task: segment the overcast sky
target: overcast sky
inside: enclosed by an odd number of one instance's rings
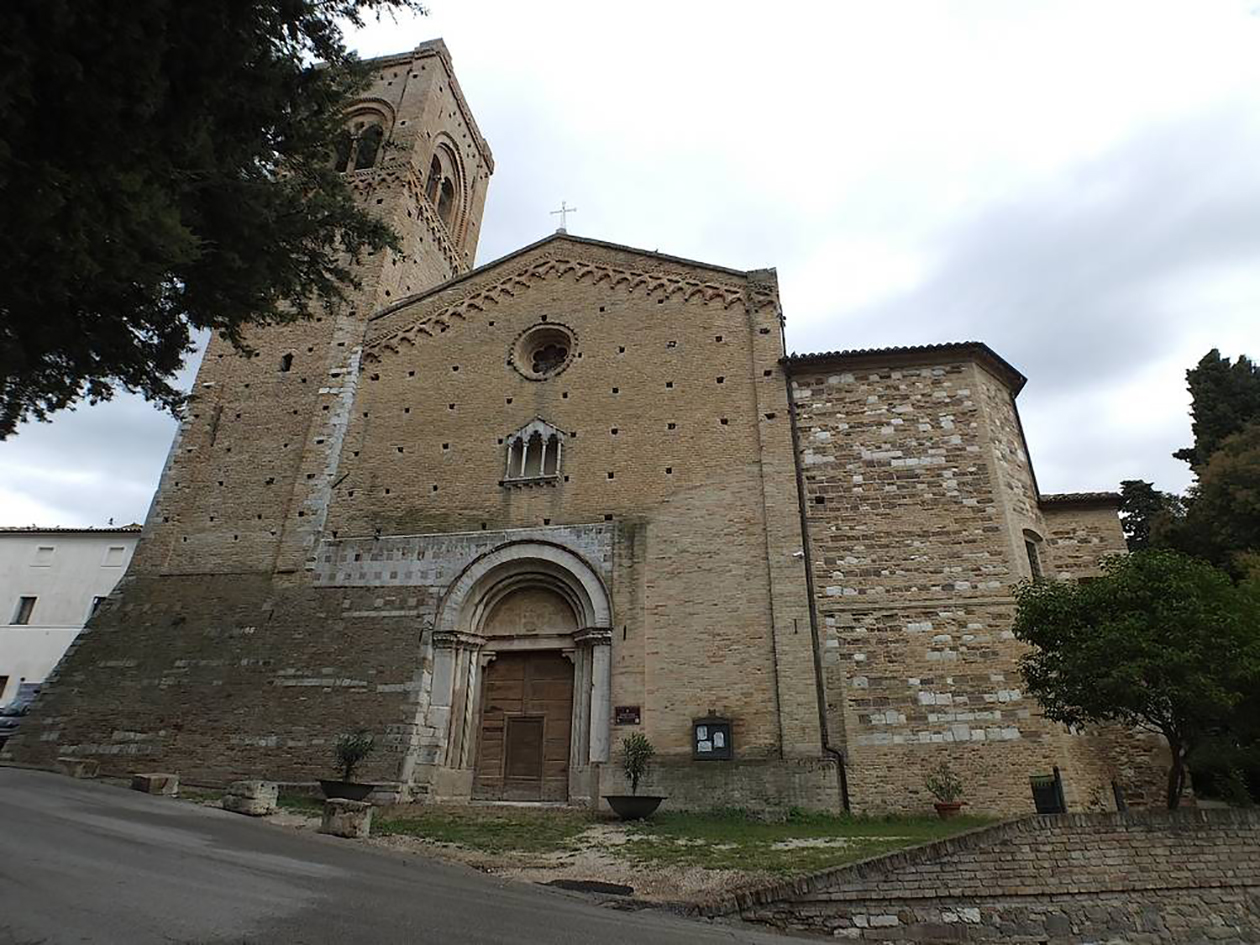
[[[561,199],[579,208],[568,229],[577,234],[740,268],[777,267],[791,350],[806,351],[964,340],[984,340],[1031,378],[1018,402],[1043,492],[1115,489],[1122,478],[1145,478],[1176,492],[1189,484],[1188,470],[1168,454],[1190,441],[1184,371],[1214,345],[1230,356],[1260,353],[1260,0],[987,2],[631,3],[433,0],[429,17],[374,23],[351,41],[364,57],[402,51],[436,35],[445,38],[467,98],[496,157],[478,256],[480,265],[551,232]],[[175,423],[134,397],[33,424],[0,446],[0,524],[84,525],[143,520]]]

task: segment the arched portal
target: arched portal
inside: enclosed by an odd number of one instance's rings
[[[419,728],[433,733],[431,772],[409,763],[404,772],[405,781],[430,780],[432,795],[521,800],[590,800],[590,767],[608,760],[610,719],[611,611],[609,596],[601,578],[585,560],[565,547],[538,541],[508,543],[472,562],[450,586],[441,602],[431,637],[432,669],[430,699]]]

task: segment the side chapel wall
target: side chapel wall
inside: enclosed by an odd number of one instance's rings
[[[923,782],[926,772],[945,759],[961,775],[972,809],[1007,812],[1033,809],[1028,776],[1062,768],[1069,805],[1079,810],[1108,785],[1107,768],[1062,727],[1043,718],[1034,700],[1023,692],[1017,663],[1024,647],[1013,638],[1014,586],[1031,575],[1024,544],[1025,528],[1049,539],[1011,392],[1023,380],[985,353],[953,350],[933,355],[897,354],[805,357],[790,367],[805,483],[809,537],[832,732],[844,732],[850,795],[857,811],[921,810],[932,803]]]

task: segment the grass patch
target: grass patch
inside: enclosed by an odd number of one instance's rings
[[[520,852],[541,853],[571,848],[573,839],[592,824],[592,818],[587,812],[573,810],[523,809],[476,807],[425,806],[397,808],[383,814],[373,823],[373,834],[379,836],[409,836],[447,843],[488,853]]]
[[[617,852],[639,866],[666,865],[768,872],[787,876],[817,871],[924,842],[940,839],[992,821],[977,817],[960,817],[948,821],[923,817],[864,818],[795,811],[782,821],[764,820],[741,810],[722,810],[705,813],[665,812],[647,821],[627,825],[630,838]]]
[[[281,793],[278,798],[277,804],[280,809],[293,813],[309,816],[321,816],[323,811],[324,803],[322,798],[301,794]]]
[[[203,804],[209,802],[221,800],[224,793],[223,789],[218,789],[181,785],[178,794],[178,798],[186,801]]]

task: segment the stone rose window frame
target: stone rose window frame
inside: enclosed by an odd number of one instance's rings
[[[508,363],[525,379],[536,382],[542,382],[557,376],[570,367],[578,354],[578,339],[573,329],[561,323],[548,321],[545,315],[541,321],[522,331],[513,342],[508,354]]]

